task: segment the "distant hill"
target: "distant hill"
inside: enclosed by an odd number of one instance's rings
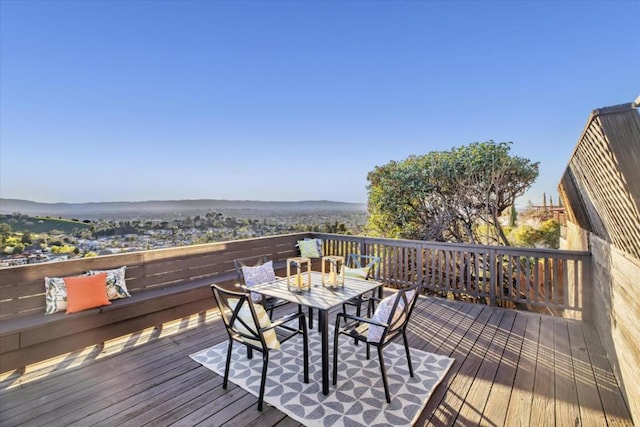
[[[15,217],[9,214],[0,214],[0,224],[5,223],[11,226],[11,231],[28,231],[34,233],[48,233],[54,230],[58,230],[66,234],[70,234],[75,229],[91,228],[91,223],[86,223],[74,220],[40,217],[23,216]]]
[[[44,203],[25,200],[0,198],[0,213],[5,214],[19,213],[36,216],[46,216],[85,219],[110,218],[125,216],[138,216],[147,217],[157,215],[161,216],[172,215],[192,215],[210,212],[256,211],[288,213],[307,212],[366,212],[366,204],[326,201],[304,201],[292,202],[206,199],[127,202],[56,203]]]

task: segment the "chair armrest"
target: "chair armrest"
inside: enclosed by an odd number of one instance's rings
[[[240,283],[235,283],[233,287],[234,287],[234,290],[245,292],[249,291],[248,290],[248,289],[244,284]]]
[[[292,313],[290,314],[285,316],[275,321],[272,321],[271,325],[261,329],[262,331],[266,331],[278,327],[282,326],[284,324],[297,319],[301,317],[303,318],[305,317],[304,313]]]
[[[385,323],[375,321],[369,318],[367,318],[350,314],[340,313],[339,312],[336,316],[345,318],[345,320],[351,320],[359,322],[365,323],[382,327],[387,327],[389,326]]]

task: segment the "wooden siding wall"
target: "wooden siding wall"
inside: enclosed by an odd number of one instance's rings
[[[559,185],[559,191],[571,221],[635,257],[640,259],[640,117],[634,102],[593,111],[579,140]]]
[[[345,256],[350,252],[381,256],[380,278],[386,286],[397,287],[425,279],[426,288],[435,294],[452,295],[475,302],[549,312],[556,315],[570,313],[572,318],[580,318],[583,310],[582,287],[584,281],[588,280],[589,252],[533,249],[507,247],[457,244],[321,234],[313,234],[324,240],[324,253]]]
[[[61,277],[81,274],[89,270],[109,269],[126,266],[126,284],[132,295],[154,288],[165,287],[195,279],[204,279],[235,271],[233,261],[237,258],[267,256],[275,261],[285,261],[287,257],[297,256],[296,242],[309,234],[291,234],[271,237],[171,248],[89,258],[51,263],[33,264],[0,269],[0,319],[20,315],[45,313],[44,277]]]
[[[640,260],[631,257],[611,244],[592,234],[590,234],[590,244],[592,249],[593,283],[589,305],[590,314],[589,319],[598,333],[625,396],[626,401],[636,425],[640,425],[640,354],[640,281]]]
[[[635,423],[640,424],[640,327],[640,288],[638,280],[640,272],[640,115],[637,109],[640,97],[634,102],[593,111],[578,142],[559,185],[560,194],[568,215],[566,231],[560,247],[577,250],[590,250],[592,254],[590,280],[584,284],[585,320],[594,326],[602,342],[622,390]]]

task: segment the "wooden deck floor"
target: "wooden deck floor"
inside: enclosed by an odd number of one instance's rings
[[[543,425],[576,426],[633,425],[608,361],[593,329],[581,322],[432,298],[420,298],[410,325],[410,346],[453,357],[456,361],[444,381],[439,385],[416,425],[539,426]],[[227,390],[222,389],[222,378],[190,359],[187,355],[226,339],[218,312],[214,310],[206,314],[165,324],[162,330],[149,330],[106,343],[104,348],[91,348],[31,367],[24,373],[7,373],[0,377],[0,425],[97,426],[190,425],[225,426],[300,426],[296,422],[268,404],[261,412],[257,411],[257,399],[231,383]]]

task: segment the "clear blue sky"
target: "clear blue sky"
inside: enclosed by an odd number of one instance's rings
[[[640,1],[474,1],[341,1],[0,1],[0,196],[46,202],[129,201],[172,199],[330,200],[366,203],[367,172],[390,161],[483,140],[513,141],[512,153],[541,162],[540,175],[533,189],[517,203],[541,202],[543,191],[556,197],[557,185],[592,109],[633,101],[640,93]]]

